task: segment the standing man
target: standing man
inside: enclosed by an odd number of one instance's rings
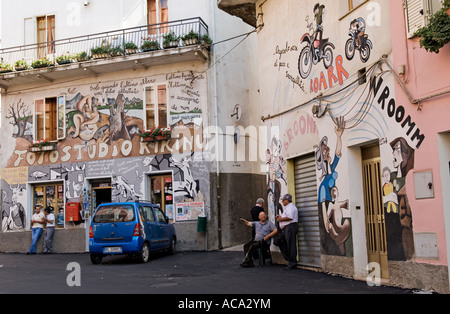
[[[250,212],[251,216],[251,220],[252,222],[256,222],[260,221],[259,216],[260,213],[265,211],[264,210],[263,205],[264,205],[264,201],[262,198],[258,198],[257,202],[256,200],[256,205],[251,208]],[[253,228],[252,231],[252,239],[256,238],[255,237],[255,228]]]
[[[44,254],[49,254],[53,253],[52,239],[53,237],[55,226],[55,216],[53,213],[53,207],[49,206],[44,209],[46,225],[46,228],[44,234],[44,245],[43,250]]]
[[[45,221],[45,215],[41,211],[40,205],[36,205],[35,208],[35,214],[33,214],[31,222],[32,230],[32,242],[30,248],[26,254],[31,255],[36,254],[36,246],[39,239],[42,234]]]
[[[297,246],[298,220],[298,211],[296,207],[292,202],[292,196],[289,194],[285,194],[281,199],[284,209],[283,213],[281,215],[277,215],[276,218],[279,223],[285,242],[280,246],[280,250],[284,258],[288,263],[286,269],[295,269],[297,264]]]

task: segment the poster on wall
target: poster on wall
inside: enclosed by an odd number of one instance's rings
[[[197,220],[199,216],[203,216],[205,215],[204,208],[204,202],[188,202],[186,203],[177,203],[176,206],[176,221],[184,221]]]

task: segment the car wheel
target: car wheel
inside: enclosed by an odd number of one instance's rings
[[[141,250],[139,254],[139,261],[143,263],[145,263],[149,261],[149,257],[150,251],[148,243],[145,242],[143,245]]]
[[[174,255],[176,252],[176,239],[177,238],[173,237],[172,238],[170,245],[168,249],[169,254]]]
[[[91,263],[97,265],[97,264],[101,264],[103,257],[103,256],[95,254],[90,254],[90,257]]]

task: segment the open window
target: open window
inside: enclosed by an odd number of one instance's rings
[[[159,84],[157,85],[147,86],[145,89],[145,128],[148,129],[152,128],[154,126],[158,126],[161,128],[168,128],[168,90],[166,84]]]
[[[65,138],[65,96],[60,96],[58,97],[52,97],[35,100],[34,129],[34,140],[41,140],[46,139],[49,141],[56,141]]]

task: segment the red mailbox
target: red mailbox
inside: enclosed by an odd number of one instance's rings
[[[65,221],[82,221],[80,212],[81,210],[81,203],[79,202],[67,202],[66,204]]]

